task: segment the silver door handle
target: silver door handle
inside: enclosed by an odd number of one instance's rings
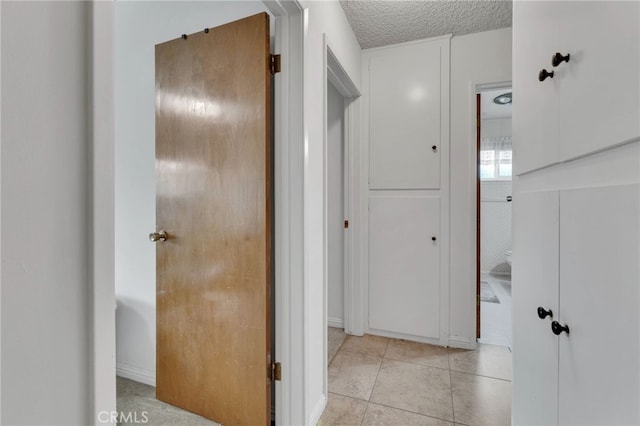
[[[166,241],[168,237],[166,231],[162,230],[158,232],[149,233],[149,240],[152,242],[162,241]]]

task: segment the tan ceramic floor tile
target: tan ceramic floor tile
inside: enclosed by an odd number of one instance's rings
[[[345,425],[360,425],[367,407],[367,402],[364,401],[329,393],[329,396],[327,406],[318,423],[318,426]]]
[[[507,426],[511,424],[511,383],[507,381],[452,371],[451,376],[455,416],[455,421],[465,424],[476,426]]]
[[[389,426],[393,425],[414,426],[453,426],[453,423],[421,415],[376,404],[371,403],[368,405],[362,426]]]
[[[364,355],[360,353],[346,352],[340,350],[333,360],[328,370],[328,380],[329,392],[360,399],[369,400],[381,362],[380,358]]]
[[[391,339],[385,355],[385,359],[390,359],[420,364],[435,367],[449,369],[448,352],[447,348],[431,345],[401,340]]]
[[[345,340],[347,336],[342,329],[332,327],[328,327],[328,363],[330,363],[335,355],[338,351]]]
[[[422,414],[433,417],[453,421],[453,412],[449,371],[437,368],[384,359],[370,401],[377,403]]]
[[[385,337],[369,335],[365,335],[361,337],[353,336],[348,336],[341,349],[343,351],[362,353],[363,354],[382,358],[384,354],[390,339]]]
[[[507,347],[483,344],[478,346],[477,350],[473,351],[454,349],[449,350],[450,367],[452,371],[456,371],[480,375],[483,376],[508,380],[512,380],[512,354]]]

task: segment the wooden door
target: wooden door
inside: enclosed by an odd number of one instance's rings
[[[157,244],[157,398],[227,425],[267,424],[270,420],[271,272],[271,188],[272,162],[270,134],[270,80],[269,16],[265,13],[156,45],[156,217],[158,230],[166,230],[169,239]]]

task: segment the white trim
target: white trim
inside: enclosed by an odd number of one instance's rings
[[[362,145],[361,132],[361,97],[345,99],[345,114],[344,119],[345,135],[345,214],[349,221],[349,228],[345,240],[345,261],[347,266],[345,270],[344,317],[345,322],[344,326],[346,334],[360,336],[364,334],[365,325],[362,302],[365,290],[365,284],[361,276],[362,258],[362,249],[360,245],[361,235],[368,231],[364,227],[362,204],[363,194],[361,180],[361,159],[360,150]]]
[[[115,290],[115,197],[115,153],[114,149],[115,113],[114,77],[115,51],[115,7],[113,1],[93,0],[89,13],[91,37],[90,58],[91,85],[90,92],[92,107],[90,114],[91,137],[93,142],[88,160],[92,179],[89,196],[89,228],[90,266],[89,313],[92,325],[90,329],[91,401],[91,410],[94,414],[92,421],[96,424],[104,424],[94,416],[101,411],[112,412],[116,410],[116,390],[115,309],[116,305]]]
[[[318,424],[319,420],[323,413],[323,412],[327,405],[327,397],[325,392],[317,402],[310,414],[310,425],[314,425]]]
[[[134,367],[129,365],[125,363],[118,362],[116,365],[116,375],[118,376],[155,387],[156,383],[156,379],[155,372],[152,372]]]
[[[505,81],[503,82],[487,83],[475,84],[476,92],[478,93],[495,90],[500,89],[512,89],[512,81]],[[475,121],[475,115],[474,118]]]
[[[278,1],[263,2],[271,13],[276,16],[276,33],[274,51],[282,56],[281,73],[275,75],[275,130],[274,154],[275,158],[275,284],[276,309],[275,314],[275,358],[282,366],[282,381],[275,383],[275,425],[303,424],[305,420],[305,406],[306,382],[304,329],[293,325],[305,323],[304,287],[300,285],[304,280],[304,197],[304,182],[305,152],[301,141],[304,135],[303,112],[303,73],[304,11],[297,1]]]
[[[360,92],[333,52],[327,35],[323,33],[323,149],[323,243],[324,261],[323,268],[324,272],[323,289],[323,324],[334,327],[345,328],[347,332],[354,330],[351,311],[354,304],[354,284],[352,270],[353,249],[352,221],[351,181],[351,159],[353,128],[358,125],[358,121],[354,114],[351,106],[356,98],[360,96]],[[344,158],[343,173],[344,201],[343,206],[344,218],[350,220],[350,228],[345,230],[344,234],[343,314],[344,320],[328,318],[328,279],[329,275],[328,266],[328,217],[328,148],[327,97],[329,81],[344,98],[345,106],[343,114],[344,128]],[[328,376],[327,372],[328,360],[327,355],[328,331],[326,325],[323,330],[323,340],[322,344],[323,356],[323,391],[324,395],[328,395]]]
[[[449,345],[450,323],[450,239],[450,180],[450,98],[450,66],[451,36],[439,38],[441,47],[441,102],[440,111],[441,115],[440,152],[440,223],[441,230],[440,247],[440,311],[440,345],[445,346]]]
[[[469,214],[470,226],[473,236],[472,241],[474,243],[469,245],[468,260],[469,264],[475,266],[470,269],[467,285],[468,290],[472,296],[468,298],[467,306],[461,308],[474,314],[469,316],[469,322],[465,327],[468,333],[468,337],[458,337],[456,342],[450,337],[451,346],[471,349],[475,349],[476,345],[476,339],[477,317],[476,313],[477,307],[477,295],[476,270],[478,259],[476,251],[477,244],[476,240],[477,236],[477,216],[479,212],[475,211],[477,200],[477,177],[478,173],[477,166],[477,115],[476,98],[477,94],[486,91],[507,88],[512,88],[512,82],[508,81],[489,83],[481,83],[474,81],[469,81],[468,90],[469,119],[467,125],[471,139],[469,145],[469,163],[472,168],[470,175],[471,181],[469,182],[470,194],[470,205],[474,206],[474,210],[473,214]]]
[[[339,318],[332,317],[328,317],[327,320],[327,325],[330,327],[343,329],[344,327],[344,320]]]
[[[2,418],[2,387],[1,385],[2,381],[2,368],[1,349],[0,351],[0,423]],[[0,319],[2,319],[1,310],[1,302],[2,276],[1,247],[0,250]],[[1,130],[2,126],[1,124],[2,120],[1,103],[0,101],[0,163],[1,165],[2,151],[2,145]],[[0,46],[2,45],[1,41],[2,37],[2,2],[0,2]],[[0,53],[0,99],[2,99],[1,95],[2,91],[2,86],[1,69],[2,71],[1,57],[2,55]],[[1,201],[2,197],[0,191],[0,225],[2,222],[1,217],[2,205]],[[0,320],[0,347],[2,342],[1,335],[1,330],[2,328]],[[0,241],[2,241],[1,234],[1,225],[0,228]],[[2,187],[1,182],[1,176],[0,179],[0,188]]]
[[[475,350],[477,346],[476,338],[474,333],[474,337],[471,341],[468,337],[452,336],[449,337],[449,347],[456,348]]]
[[[325,183],[324,206],[324,217],[326,222],[328,218],[327,203],[327,181],[328,175],[327,164],[327,80],[331,82],[338,91],[344,98],[344,166],[343,172],[344,180],[344,218],[349,220],[350,227],[344,234],[344,282],[343,313],[344,319],[342,326],[348,334],[362,335],[364,329],[358,305],[355,301],[360,300],[359,296],[361,285],[355,283],[353,261],[358,258],[354,242],[354,235],[361,222],[354,208],[356,204],[355,200],[360,196],[359,185],[354,187],[354,160],[354,145],[358,145],[359,126],[358,99],[361,95],[360,91],[334,54],[327,36],[323,33],[323,68],[325,73],[324,82],[324,150],[324,177]],[[325,241],[324,245],[325,259],[328,257],[327,232],[328,227],[325,222]],[[328,269],[325,264],[325,282],[328,276]],[[328,282],[325,283],[325,289],[328,290]],[[327,310],[325,305],[325,320]]]

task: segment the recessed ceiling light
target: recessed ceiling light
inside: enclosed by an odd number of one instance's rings
[[[500,95],[494,98],[493,101],[495,104],[502,105],[507,105],[512,103],[512,92],[508,92]]]

